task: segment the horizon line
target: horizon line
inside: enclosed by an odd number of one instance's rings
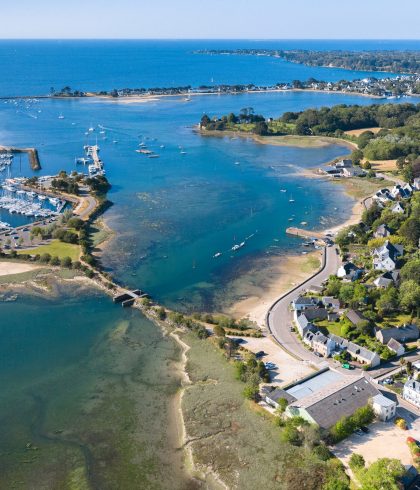
[[[348,37],[338,38],[323,38],[319,37],[307,38],[244,38],[240,37],[236,38],[226,38],[222,37],[218,38],[206,38],[184,37],[161,37],[157,38],[149,37],[142,38],[132,37],[94,37],[90,38],[76,37],[9,37],[4,38],[0,37],[0,41],[29,41],[33,40],[46,41],[69,41],[74,40],[93,41],[98,40],[121,41],[194,41],[262,41],[260,42],[269,41],[420,41],[420,38],[413,38],[409,37],[405,38],[360,38],[356,37],[352,38]]]

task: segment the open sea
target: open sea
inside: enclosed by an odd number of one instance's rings
[[[309,229],[328,228],[346,219],[354,202],[332,183],[306,177],[301,173],[349,152],[340,144],[319,148],[278,147],[258,144],[245,138],[203,137],[192,130],[204,113],[214,116],[252,106],[256,113],[276,117],[287,111],[338,104],[368,104],[385,101],[343,94],[287,92],[275,93],[192,97],[190,103],[176,97],[130,104],[106,99],[36,100],[0,100],[0,144],[38,148],[42,167],[37,176],[79,169],[74,160],[83,154],[83,145],[98,143],[112,189],[108,197],[114,204],[105,214],[106,221],[117,232],[103,254],[103,264],[119,281],[145,290],[165,305],[185,310],[215,310],[238,299],[229,285],[261,258],[301,251],[299,240],[286,236],[285,227],[307,221]],[[88,488],[133,489],[132,481],[143,481],[141,488],[186,488],[174,445],[169,439],[170,416],[165,408],[179,385],[179,378],[173,374],[173,362],[179,358],[178,348],[137,312],[122,311],[101,295],[64,287],[53,300],[19,295],[17,302],[0,302],[0,376],[2,391],[0,402],[0,488],[78,488],[69,484],[82,479]],[[0,66],[6,67],[0,79],[0,96],[42,95],[66,85],[81,90],[233,83],[268,84],[312,77],[325,80],[356,79],[371,74],[328,68],[313,68],[264,57],[192,55],[195,49],[248,47],[327,49],[420,49],[420,43],[412,41],[312,41],[0,41]],[[33,175],[25,162],[12,164],[12,175]],[[160,156],[152,160],[135,152],[143,142]],[[125,467],[126,480],[115,470],[122,459],[137,462],[136,468]],[[126,427],[109,407],[115,406],[128,420]],[[115,402],[128,385],[133,397]],[[149,422],[135,420],[140,406]],[[233,254],[232,245],[245,241],[245,246]],[[128,344],[137,346],[136,356],[127,348]],[[166,447],[166,462],[162,460],[161,447]],[[85,134],[90,126],[96,131]]]

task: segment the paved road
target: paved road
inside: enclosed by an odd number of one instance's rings
[[[341,264],[341,260],[338,253],[338,248],[335,246],[325,248],[325,265],[316,275],[284,295],[271,307],[267,316],[267,326],[272,335],[282,347],[295,357],[304,360],[308,360],[319,363],[321,359],[313,354],[302,345],[296,334],[290,331],[290,327],[292,322],[292,316],[289,308],[291,301],[301,294],[310,286],[316,285],[319,286],[331,275],[336,273]]]
[[[80,197],[82,197],[87,204],[85,208],[82,207],[81,211],[78,210],[79,206],[74,210],[74,214],[78,215],[81,219],[85,220],[88,219],[91,214],[97,206],[97,199],[91,195],[88,188],[84,186],[80,188]]]

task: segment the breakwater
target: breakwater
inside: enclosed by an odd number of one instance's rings
[[[37,149],[35,148],[21,148],[6,146],[0,146],[0,152],[19,153],[27,153],[28,155],[29,163],[32,170],[40,170],[41,166]]]

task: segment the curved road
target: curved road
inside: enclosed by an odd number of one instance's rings
[[[316,356],[304,347],[294,332],[291,332],[290,327],[292,324],[292,314],[289,309],[291,301],[295,299],[299,294],[303,294],[308,287],[315,285],[319,286],[331,275],[336,273],[341,264],[341,260],[338,253],[338,248],[335,246],[325,248],[325,260],[324,265],[319,272],[310,278],[282,296],[270,307],[266,318],[266,322],[268,329],[278,343],[293,356],[302,360],[315,361],[319,362],[320,358]]]

